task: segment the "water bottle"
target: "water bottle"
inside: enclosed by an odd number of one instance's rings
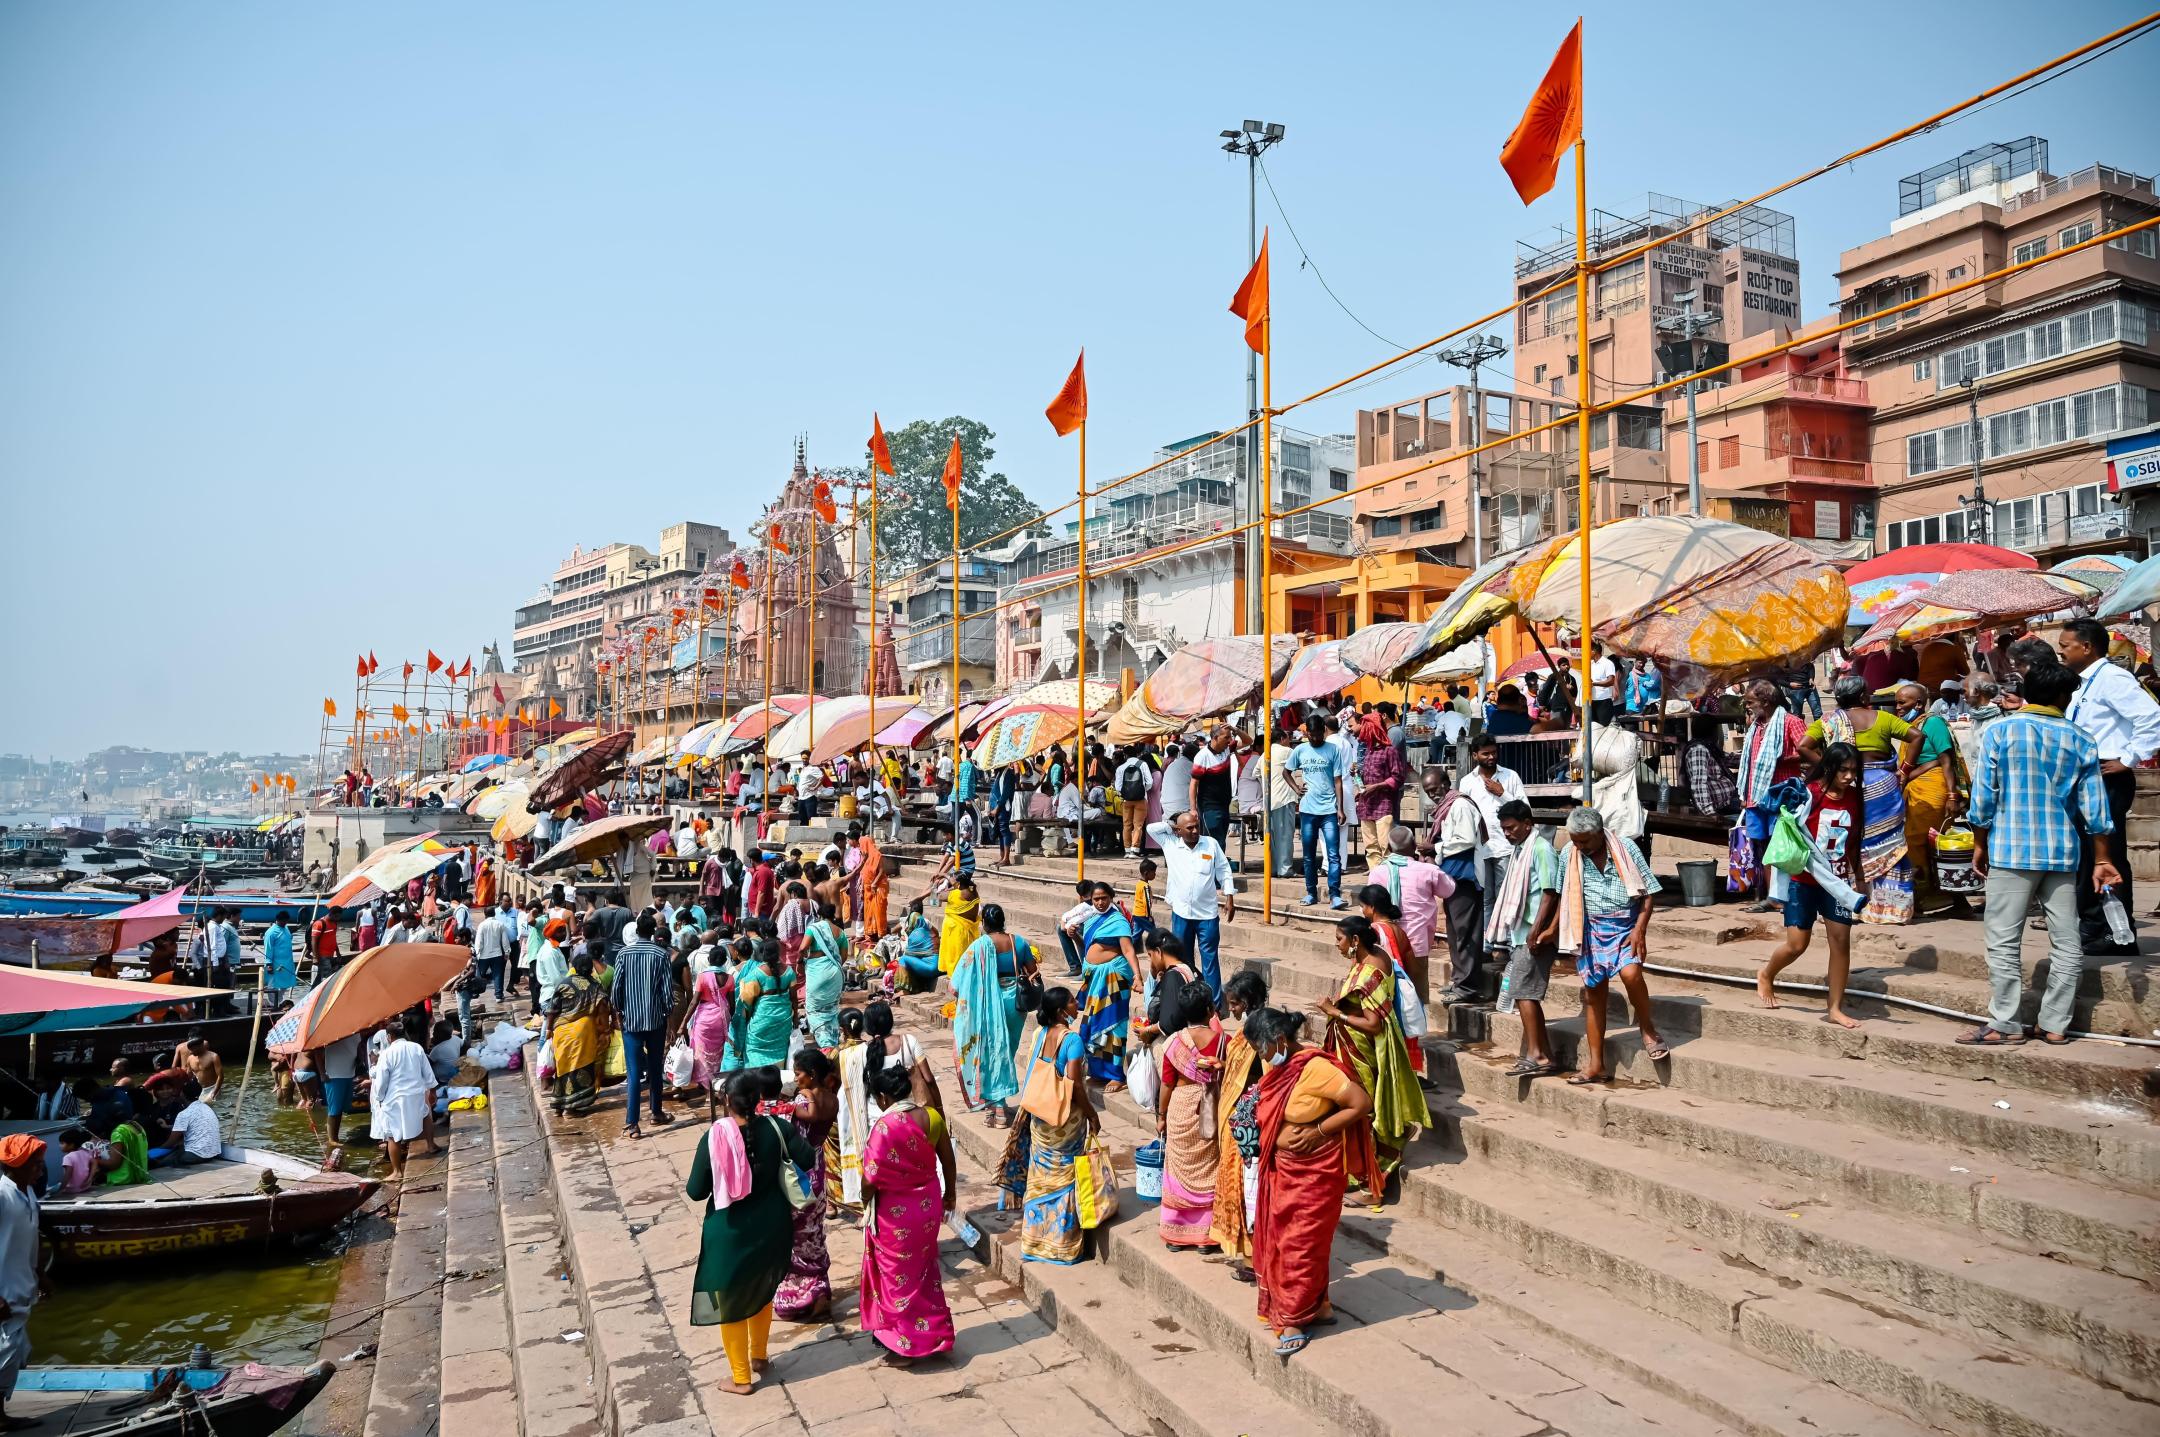
[[[2113,887],[2109,886],[2104,891],[2102,910],[2111,934],[2116,944],[2123,946],[2135,945],[2136,938],[2135,931]]]

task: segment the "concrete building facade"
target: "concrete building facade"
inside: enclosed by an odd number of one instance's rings
[[[2106,442],[2144,428],[2160,414],[2160,259],[2149,230],[1876,321],[1846,337],[1847,367],[1868,385],[1874,409],[1870,456],[1879,489],[1878,542],[1884,551],[1920,543],[1980,540],[2034,554],[2045,563],[2082,550],[2144,549],[2156,528],[2136,528],[2109,488]],[[2046,141],[2029,137],[1974,149],[1902,181],[1898,216],[1887,234],[1843,253],[1839,273],[1841,319],[1859,319],[1991,270],[2048,254],[2160,213],[2152,178],[2097,164],[2060,177],[2049,171]]]

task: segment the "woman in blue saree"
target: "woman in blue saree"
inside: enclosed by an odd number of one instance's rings
[[[980,915],[982,933],[961,956],[951,976],[955,1002],[953,1035],[964,1102],[970,1112],[989,1108],[988,1127],[1010,1126],[1012,1099],[1019,1091],[1016,1061],[1024,1018],[1019,999],[1020,984],[1037,976],[1037,957],[1031,944],[1006,932],[1006,916],[1000,904],[986,903]]]
[[[1094,914],[1080,924],[1079,944],[1083,957],[1083,991],[1080,1033],[1084,1043],[1090,1078],[1105,1084],[1105,1092],[1122,1092],[1129,1025],[1129,994],[1136,980],[1134,931],[1130,918],[1115,901],[1114,888],[1098,880],[1089,897]]]
[[[910,900],[904,922],[904,946],[900,961],[906,992],[924,992],[935,988],[939,975],[939,942],[937,930],[930,925],[924,915],[921,899]]]
[[[832,902],[822,900],[817,906],[817,915],[807,926],[803,975],[803,1011],[813,1045],[829,1054],[837,1047],[840,1039],[839,1006],[843,989],[846,942],[835,920],[836,914]]]

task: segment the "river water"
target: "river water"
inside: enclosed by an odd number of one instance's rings
[[[207,1344],[220,1359],[304,1364],[313,1360],[336,1297],[346,1243],[340,1235],[318,1245],[266,1254],[211,1256],[185,1261],[159,1257],[142,1265],[59,1269],[48,1276],[50,1295],[33,1309],[29,1323],[33,1363],[146,1363],[184,1358],[197,1342]],[[315,1162],[323,1151],[305,1113],[277,1106],[268,1074],[259,1068],[247,1092],[239,1130],[221,1104],[227,1140]],[[373,1150],[356,1149],[351,1158],[357,1162]]]

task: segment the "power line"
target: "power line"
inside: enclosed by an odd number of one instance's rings
[[[1303,243],[1282,203],[1263,158],[1256,158],[1257,166],[1277,211],[1301,256],[1301,268],[1310,268],[1322,288],[1341,311],[1362,329],[1391,348],[1400,350],[1408,347],[1376,331],[1353,311],[1347,305],[1333,289]]]

